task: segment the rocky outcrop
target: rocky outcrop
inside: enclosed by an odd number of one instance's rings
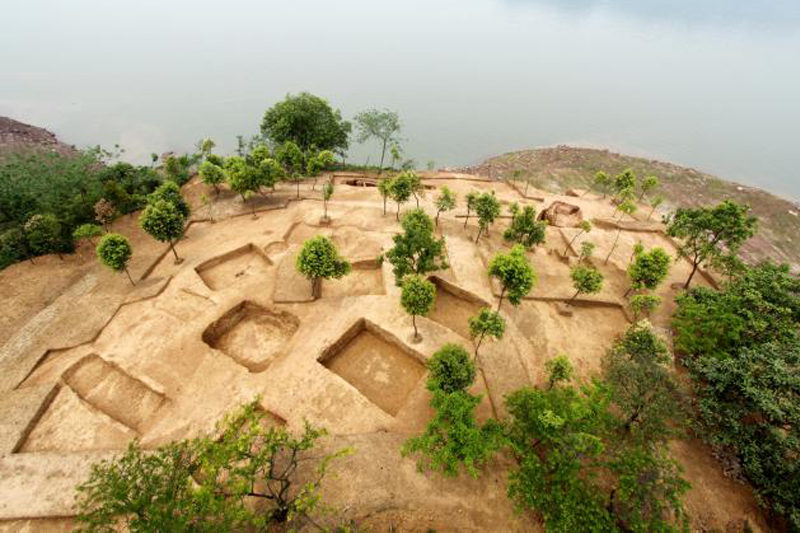
[[[551,226],[558,227],[577,227],[583,219],[582,213],[580,207],[575,205],[560,201],[554,201],[551,205],[540,213],[539,220],[546,220]]]
[[[62,143],[55,134],[45,129],[20,122],[7,117],[0,116],[0,155],[23,152],[30,150],[42,150],[50,152],[57,152],[67,155],[78,152],[75,147]]]

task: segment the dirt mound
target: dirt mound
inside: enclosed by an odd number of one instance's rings
[[[539,220],[546,220],[551,226],[558,227],[577,227],[583,219],[580,206],[575,205],[560,201],[556,201],[540,213]]]

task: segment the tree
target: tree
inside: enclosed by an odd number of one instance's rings
[[[654,176],[646,176],[640,184],[640,192],[638,197],[638,201],[642,201],[642,199],[653,191],[659,186],[660,182],[658,177]]]
[[[498,253],[491,261],[489,265],[489,276],[497,278],[501,285],[501,292],[499,297],[497,311],[499,311],[504,297],[507,293],[510,304],[514,306],[519,305],[523,297],[528,294],[537,281],[536,274],[525,257],[525,249],[520,245],[514,245],[508,254]]]
[[[60,258],[64,259],[60,253],[61,225],[55,215],[49,214],[35,214],[24,224],[24,231],[29,251],[34,255],[42,255],[57,252]]]
[[[326,100],[317,96],[304,92],[296,95],[288,94],[284,100],[277,103],[265,112],[261,125],[261,131],[264,136],[275,144],[280,145],[290,142],[296,145],[303,152],[309,151],[313,146],[320,150],[328,150],[341,153],[345,153],[349,145],[349,137],[352,127],[350,123],[342,119],[340,110],[334,110]]]
[[[631,286],[625,294],[626,297],[631,291],[637,291],[642,289],[655,290],[666,278],[668,274],[671,261],[671,258],[663,248],[656,247],[648,252],[643,251],[635,255],[635,258],[629,266],[627,272],[631,282]]]
[[[609,175],[602,171],[598,171],[594,177],[593,183],[594,187],[603,193],[604,200],[611,189],[613,184],[613,180]]]
[[[122,456],[93,465],[87,480],[78,487],[78,520],[88,531],[109,531],[120,525],[130,531],[199,531],[264,530],[285,522],[304,521],[321,530],[328,530],[316,522],[321,505],[320,488],[330,463],[349,452],[345,450],[319,456],[314,445],[326,432],[306,424],[304,431],[295,437],[282,428],[266,428],[263,423],[264,413],[254,401],[226,418],[219,430],[221,435],[171,443],[152,451],[144,451],[135,440]],[[301,483],[296,474],[300,461],[314,461],[313,473],[308,481]]]
[[[664,197],[662,196],[657,196],[653,198],[652,198],[649,205],[652,207],[651,211],[649,212],[647,220],[650,220],[653,214],[656,210],[664,201]]]
[[[560,383],[564,383],[568,382],[572,379],[574,371],[571,363],[566,355],[559,355],[545,362],[545,369],[548,375],[548,390],[551,390]]]
[[[147,200],[148,204],[154,203],[160,200],[164,200],[174,205],[184,219],[188,219],[190,212],[190,208],[188,204],[182,197],[180,187],[174,182],[170,181],[166,181],[159,186],[148,196]]]
[[[184,230],[185,218],[174,204],[160,198],[153,203],[149,203],[142,213],[139,220],[140,226],[143,230],[157,240],[163,242],[168,242],[171,249],[175,257],[175,262],[178,263],[183,260],[179,257],[174,246],[174,241],[181,238]]]
[[[428,390],[432,392],[441,391],[448,394],[459,391],[465,391],[473,384],[476,374],[476,369],[466,350],[460,345],[453,343],[447,343],[435,352],[427,362],[429,373],[427,384]]]
[[[475,192],[471,192],[466,195],[466,200],[467,212],[464,223],[464,228],[466,228],[468,220],[470,215],[475,209],[479,194]]]
[[[469,319],[469,332],[473,340],[477,338],[475,346],[474,357],[477,361],[479,349],[483,341],[486,336],[498,340],[502,338],[504,334],[506,326],[505,320],[501,317],[497,311],[493,311],[489,308],[485,307],[480,309],[479,313]]]
[[[391,179],[391,180],[387,186],[388,188],[389,196],[397,203],[396,219],[399,220],[399,214],[401,205],[408,201],[413,191],[414,184],[413,179],[407,172],[402,172],[401,174]]]
[[[512,215],[512,220],[510,225],[505,231],[503,235],[505,240],[523,245],[525,248],[530,250],[536,246],[545,242],[546,236],[547,221],[536,221],[536,209],[531,206],[524,206],[522,210],[515,209]]]
[[[217,196],[219,193],[219,184],[225,181],[225,172],[221,167],[207,160],[200,165],[199,172],[201,179],[205,185],[213,187]]]
[[[456,205],[456,195],[445,185],[441,190],[440,195],[436,198],[435,203],[436,208],[435,227],[438,227],[438,223],[439,217],[442,212],[446,212],[455,209]]]
[[[623,430],[629,434],[635,430],[640,439],[664,441],[675,433],[669,426],[670,420],[679,415],[682,409],[677,385],[673,378],[668,366],[672,359],[665,343],[653,331],[649,323],[645,320],[632,325],[624,335],[615,342],[602,361],[602,377],[609,387],[612,402],[619,410]]]
[[[330,239],[321,234],[305,242],[296,260],[296,267],[298,271],[311,281],[312,289],[312,297],[316,292],[317,283],[319,279],[338,279],[348,274],[351,269],[350,263],[339,256],[338,250]]]
[[[402,157],[402,150],[399,145],[399,144],[395,142],[391,145],[390,150],[391,159],[392,159],[391,169],[394,170],[396,164]]]
[[[116,215],[116,210],[111,202],[103,198],[102,198],[94,204],[93,208],[95,215],[95,220],[102,225],[102,226],[107,232],[110,225]]]
[[[636,186],[636,177],[631,169],[626,169],[614,178],[613,185],[613,189],[617,198],[624,196],[628,193],[632,196]]]
[[[102,264],[110,268],[116,272],[124,271],[129,279],[131,285],[135,285],[127,267],[129,261],[132,254],[132,249],[127,238],[119,234],[111,233],[104,236],[100,241],[96,249],[97,256]]]
[[[630,304],[634,319],[634,321],[638,321],[642,317],[649,317],[653,310],[655,310],[661,303],[661,299],[659,296],[650,294],[636,294],[630,298]]]
[[[692,265],[692,270],[684,288],[689,288],[690,283],[700,264],[713,261],[725,254],[735,255],[743,243],[755,234],[757,223],[756,217],[749,215],[749,206],[739,204],[726,200],[713,207],[679,208],[667,218],[667,234],[671,237],[681,239],[682,243],[678,248],[679,256],[689,259]]]
[[[329,220],[327,208],[328,208],[328,204],[333,194],[334,190],[334,186],[333,181],[327,181],[323,186],[322,193],[324,209],[324,220]]]
[[[587,220],[583,220],[578,224],[579,232],[575,234],[566,247],[564,252],[564,256],[567,256],[574,243],[580,235],[591,232],[592,227],[591,223]]]
[[[438,270],[447,268],[445,243],[443,238],[435,239],[433,223],[428,215],[423,210],[412,210],[404,216],[401,222],[403,233],[396,235],[392,237],[394,246],[386,252],[385,256],[393,266],[393,270],[396,285],[401,286],[406,275],[411,274],[423,275]]]
[[[374,138],[382,143],[381,159],[379,169],[379,174],[382,172],[387,145],[395,143],[399,140],[398,135],[401,129],[401,125],[399,115],[395,112],[387,110],[370,109],[356,115],[355,122],[358,129],[357,139],[360,144],[372,138]]]
[[[436,292],[436,288],[434,284],[418,275],[417,274],[406,276],[403,280],[401,290],[401,304],[406,311],[412,316],[412,322],[414,329],[414,335],[413,340],[418,343],[421,339],[416,324],[416,316],[427,316],[432,309],[435,300]]]
[[[568,305],[572,305],[576,297],[580,294],[594,294],[598,293],[602,290],[604,278],[602,274],[595,268],[591,266],[586,266],[579,264],[571,269],[570,276],[573,282],[573,287],[576,291],[572,298],[568,301]]]
[[[305,158],[301,149],[295,142],[288,141],[277,149],[275,155],[277,160],[284,168],[285,176],[295,182],[296,186],[296,198],[300,198],[299,186],[302,178],[302,174],[306,169],[304,162]]]
[[[632,215],[636,210],[636,205],[631,201],[626,199],[616,207],[621,212],[623,217],[626,214]],[[622,226],[620,226],[618,220],[617,225],[617,233],[613,244],[605,260],[604,264],[607,264],[611,256],[616,248],[622,230]]]
[[[13,227],[1,233],[0,234],[0,269],[22,260],[29,256],[29,252],[26,239],[23,230],[17,227]],[[31,263],[33,261],[31,256]]]
[[[595,244],[584,240],[581,244],[580,254],[578,260],[579,263],[587,262],[592,256],[595,248]]]
[[[275,189],[275,185],[285,176],[285,171],[281,164],[274,158],[266,158],[261,160],[260,160],[254,170],[255,175],[254,179],[258,189],[265,188]]]
[[[386,216],[387,206],[387,200],[391,195],[392,178],[384,178],[378,180],[377,184],[377,188],[382,197],[383,201],[383,215]]]
[[[477,243],[482,233],[488,234],[489,227],[500,213],[500,203],[497,199],[493,191],[490,193],[484,193],[478,196],[475,202],[475,210],[479,220],[479,229],[475,242]]]

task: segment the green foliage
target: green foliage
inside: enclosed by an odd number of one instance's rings
[[[465,391],[473,384],[476,374],[476,369],[467,352],[462,346],[452,343],[448,343],[435,352],[427,362],[429,373],[427,388],[432,392],[440,391],[448,394],[458,391]]]
[[[757,223],[756,217],[749,215],[749,206],[739,204],[727,200],[713,207],[680,208],[666,218],[668,236],[683,240],[678,249],[679,256],[689,259],[694,267],[685,285],[687,289],[699,265],[706,262],[712,262],[724,254],[735,255],[743,243],[755,234]]]
[[[324,206],[324,218],[326,219],[328,218],[327,209],[328,203],[332,197],[334,192],[334,185],[333,181],[329,181],[324,184],[322,190],[322,194]]]
[[[579,264],[571,269],[570,276],[572,280],[574,289],[577,291],[570,301],[572,301],[580,294],[595,294],[600,292],[603,287],[604,277],[597,269],[591,266],[587,266]]]
[[[673,317],[673,326],[675,330],[675,346],[678,351],[690,356],[731,357],[740,349],[768,342],[788,343],[797,339],[797,325],[800,321],[800,279],[790,273],[788,266],[764,262],[726,284],[720,292],[698,286],[676,297],[678,307]]]
[[[27,241],[24,233],[22,229],[17,227],[13,227],[1,233],[0,234],[0,269],[26,258],[29,254],[27,246]]]
[[[632,193],[636,186],[636,177],[631,169],[626,169],[615,177],[613,183],[613,188],[617,196],[626,196],[626,191]]]
[[[428,215],[423,210],[412,210],[405,215],[401,222],[403,233],[393,236],[394,246],[386,252],[385,257],[393,266],[395,282],[398,286],[402,285],[403,279],[406,275],[411,273],[420,275],[447,268],[446,258],[443,238],[435,239],[433,223]]]
[[[581,243],[581,245],[579,258],[579,262],[584,262],[591,258],[595,249],[596,245],[591,242],[585,241]]]
[[[388,194],[397,205],[396,217],[399,218],[399,211],[402,204],[408,201],[414,191],[416,175],[410,172],[404,171],[389,181],[387,185]]]
[[[135,441],[121,457],[94,464],[87,480],[78,487],[78,520],[86,531],[116,531],[119,525],[130,531],[199,531],[264,530],[275,524],[310,518],[321,510],[320,487],[331,461],[345,454],[347,450],[314,457],[315,442],[326,433],[306,424],[304,432],[295,438],[283,428],[267,428],[264,423],[264,413],[254,401],[225,419],[219,435],[172,443],[152,451],[143,451]],[[308,481],[300,483],[295,474],[299,461],[314,461],[316,465]]]
[[[215,191],[219,192],[219,185],[225,181],[225,172],[222,167],[219,166],[208,160],[205,160],[200,167],[199,172],[202,182],[206,185],[214,187]]]
[[[38,214],[33,216],[24,224],[24,231],[26,238],[28,248],[32,254],[37,255],[47,254],[61,251],[61,225],[55,215],[49,214],[40,215]]]
[[[415,338],[419,337],[416,324],[416,316],[426,316],[431,310],[435,301],[436,291],[435,285],[429,281],[418,275],[412,274],[403,278],[401,290],[401,305],[412,317],[415,333]]]
[[[609,387],[612,401],[619,409],[623,430],[639,439],[654,440],[665,440],[674,434],[669,425],[669,421],[679,415],[682,409],[677,386],[669,368],[671,357],[666,345],[654,332],[646,320],[631,326],[625,334],[615,342],[602,361],[603,379]]]
[[[296,260],[296,267],[299,272],[312,281],[312,285],[318,278],[329,279],[338,279],[348,274],[351,269],[350,263],[341,257],[333,242],[325,236],[319,235],[305,242]]]
[[[147,199],[147,203],[151,204],[161,200],[171,203],[178,211],[184,219],[188,219],[190,212],[190,208],[188,204],[182,197],[180,187],[174,182],[168,181],[163,183],[150,194]]]
[[[272,142],[279,145],[290,142],[296,145],[303,153],[313,148],[341,152],[346,151],[349,145],[349,135],[353,125],[342,119],[340,110],[334,110],[327,101],[317,96],[304,92],[297,95],[288,94],[285,99],[266,111],[261,124],[261,132]]]
[[[650,294],[637,294],[631,297],[630,302],[631,308],[635,321],[638,321],[640,317],[649,316],[661,303],[661,299],[659,296]]]
[[[174,204],[163,199],[159,199],[152,203],[149,203],[142,213],[139,220],[140,225],[143,230],[154,238],[162,242],[170,242],[179,239],[183,234],[185,219],[182,213]]]
[[[177,157],[173,155],[166,156],[163,167],[164,174],[168,181],[173,181],[176,185],[181,186],[187,182],[191,175],[191,168],[194,162],[192,157],[186,154]]]
[[[551,389],[558,384],[564,382],[569,382],[572,378],[574,371],[571,363],[566,355],[559,355],[545,362],[545,368],[548,375],[548,390]]]
[[[568,254],[570,249],[579,236],[585,233],[591,232],[592,228],[591,223],[587,220],[581,220],[578,225],[579,231],[570,241],[564,252],[565,257]],[[581,259],[583,258],[583,254],[581,254]],[[587,255],[590,256],[591,252]],[[586,243],[582,243],[582,245]]]
[[[390,144],[396,144],[399,140],[398,136],[401,129],[401,122],[397,113],[386,109],[382,110],[374,109],[370,109],[356,115],[354,119],[358,130],[357,139],[360,144],[372,138],[373,138],[382,144],[381,158],[379,168],[379,173],[383,168],[386,149]]]
[[[495,195],[494,190],[490,193],[481,193],[474,201],[474,208],[479,220],[479,231],[475,241],[477,242],[481,234],[487,233],[489,227],[500,214],[500,204]]]
[[[118,212],[125,214],[140,209],[144,206],[147,195],[154,191],[163,181],[157,172],[147,166],[136,166],[123,162],[118,162],[114,164],[104,167],[100,171],[100,178],[103,184],[103,197],[110,201]]]
[[[409,439],[402,448],[402,455],[418,453],[422,455],[417,464],[420,470],[427,468],[439,471],[447,476],[457,476],[462,465],[469,475],[475,478],[479,476],[479,469],[502,445],[502,428],[495,420],[490,420],[482,426],[477,423],[473,412],[482,399],[463,390],[448,393],[438,390],[433,393],[431,404],[437,412],[422,435]]]
[[[253,167],[249,166],[244,158],[239,156],[231,156],[226,159],[224,169],[227,183],[232,190],[241,196],[243,201],[250,195],[259,189],[260,183],[259,176]]]
[[[659,178],[655,176],[647,176],[640,182],[640,188],[639,201],[645,196],[649,194],[653,191],[659,186],[660,182]]]
[[[100,241],[96,249],[97,255],[101,263],[115,271],[119,272],[125,270],[132,254],[132,249],[127,238],[122,235],[114,233],[111,233],[104,236]]]
[[[598,171],[594,177],[593,184],[594,188],[598,190],[603,193],[603,198],[611,191],[613,184],[613,179],[609,175],[602,171]]]
[[[505,240],[523,245],[527,249],[531,249],[536,246],[545,242],[546,235],[547,221],[536,221],[536,209],[531,206],[525,206],[522,210],[514,212],[510,226],[506,230],[503,235]]]
[[[645,289],[654,290],[667,278],[671,261],[670,257],[664,249],[660,247],[656,247],[648,252],[643,251],[636,254],[634,259],[628,268],[628,275],[631,280],[631,290],[637,290]]]
[[[525,256],[525,249],[520,245],[514,245],[508,254],[498,253],[491,261],[489,265],[489,276],[497,278],[502,287],[498,310],[502,302],[503,296],[507,295],[510,303],[515,306],[522,302],[523,297],[527,295],[538,280],[535,273]]]
[[[437,210],[435,220],[435,224],[438,228],[438,222],[440,214],[455,209],[456,205],[456,197],[454,192],[444,185],[441,190],[440,195],[436,198],[435,203]]]
[[[478,340],[476,348],[476,353],[485,336],[497,340],[503,337],[506,327],[506,323],[499,313],[485,307],[480,309],[478,314],[469,318],[469,332],[471,337]]]

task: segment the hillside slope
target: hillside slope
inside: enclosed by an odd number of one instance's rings
[[[544,148],[512,152],[490,158],[482,163],[462,170],[469,173],[508,178],[518,169],[537,188],[558,193],[573,188],[586,188],[591,184],[594,174],[601,170],[613,175],[630,167],[639,177],[657,175],[661,181],[660,193],[664,195],[665,201],[659,211],[666,212],[680,206],[696,206],[714,203],[727,199],[750,205],[754,214],[760,218],[759,232],[744,248],[743,255],[750,260],[771,258],[777,261],[790,263],[796,270],[800,265],[800,209],[792,202],[756,188],[739,185],[693,169],[658,161],[618,154],[603,150],[559,146],[554,148]]]
[[[20,122],[8,117],[0,116],[0,156],[5,154],[33,149],[39,149],[49,151],[56,151],[61,153],[68,154],[76,152],[75,148],[62,142],[51,132],[45,129]]]

